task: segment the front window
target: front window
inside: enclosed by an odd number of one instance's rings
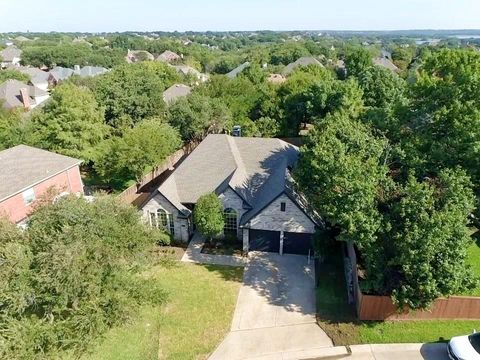
[[[154,227],[161,229],[168,232],[173,236],[174,234],[174,223],[172,214],[167,213],[164,209],[159,209],[155,212],[149,212],[149,221],[151,226]]]
[[[236,234],[237,232],[237,213],[234,209],[228,208],[224,210],[224,233],[226,234],[230,233],[231,234]]]
[[[25,204],[28,205],[35,201],[35,193],[33,188],[28,188],[30,189],[25,190],[22,194]]]

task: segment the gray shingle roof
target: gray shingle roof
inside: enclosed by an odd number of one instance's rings
[[[186,210],[182,204],[195,203],[200,196],[229,186],[239,194],[251,209],[242,219],[243,223],[248,220],[249,213],[253,214],[286,190],[286,180],[288,169],[294,165],[298,156],[298,148],[279,139],[236,137],[218,134],[211,134],[186,158],[167,180],[158,189],[170,202],[180,210]]]
[[[0,51],[0,60],[2,60],[6,62],[11,62],[16,58],[20,58],[23,51],[14,46],[10,46]]]
[[[232,79],[242,72],[248,67],[250,66],[250,64],[249,62],[245,62],[226,74],[226,76]]]
[[[158,61],[169,62],[176,61],[181,59],[181,56],[180,56],[174,52],[170,51],[171,50],[166,50],[155,59]]]
[[[81,77],[92,77],[103,74],[109,71],[108,69],[103,67],[89,66],[85,66],[81,68],[75,68],[74,71],[74,75],[77,75]]]
[[[76,159],[40,149],[24,145],[19,145],[0,152],[0,164],[1,168],[0,175],[0,202],[4,199],[12,196],[63,171],[81,163],[81,160]]]
[[[37,84],[42,85],[46,83],[48,83],[48,79],[50,75],[49,72],[44,71],[38,68],[19,66],[21,67],[12,67],[12,69],[14,69],[27,75],[30,77],[30,81],[33,85],[37,86]]]
[[[373,63],[378,66],[380,66],[388,69],[392,71],[399,71],[400,69],[391,61],[387,58],[382,57],[378,57],[373,59]]]
[[[294,71],[297,67],[302,66],[316,65],[319,66],[323,67],[323,66],[316,58],[312,57],[301,57],[294,62],[287,65],[283,71],[284,72],[282,73],[287,75]]]
[[[3,101],[3,106],[8,109],[25,106],[24,105],[21,99],[20,89],[27,89],[30,99],[31,105],[35,105],[35,97],[44,96],[49,94],[45,91],[37,87],[26,84],[17,80],[8,80],[1,84],[0,85],[0,101]]]
[[[188,86],[183,84],[175,84],[173,85],[163,92],[163,98],[166,103],[170,103],[173,102],[179,98],[182,97],[188,96],[191,92],[192,88]]]
[[[51,78],[52,76],[55,81],[61,81],[67,79],[73,75],[74,74],[74,70],[67,68],[56,66],[58,67],[54,67],[50,72]]]

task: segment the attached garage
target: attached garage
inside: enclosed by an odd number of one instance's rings
[[[312,238],[313,234],[303,233],[285,232],[283,242],[283,253],[288,254],[308,255],[309,249],[313,255],[313,251]]]
[[[249,231],[249,251],[259,251],[272,252],[279,253],[280,249],[280,231],[257,230],[251,229]]]

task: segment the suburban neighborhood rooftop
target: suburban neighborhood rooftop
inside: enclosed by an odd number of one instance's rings
[[[24,145],[19,145],[8,149],[0,151],[0,200],[12,196],[37,183],[58,173],[81,163],[82,160],[69,157],[44,150]]]

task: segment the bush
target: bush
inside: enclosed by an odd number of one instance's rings
[[[154,258],[150,256],[157,235],[143,225],[136,210],[113,197],[99,197],[92,203],[87,203],[84,199],[71,196],[62,199],[53,204],[45,201],[30,218],[27,229],[23,232],[5,221],[0,222],[0,359],[25,359],[52,358],[64,350],[79,354],[95,339],[110,327],[125,321],[133,315],[141,304],[162,303],[167,295],[155,282],[138,275],[141,270]]]

